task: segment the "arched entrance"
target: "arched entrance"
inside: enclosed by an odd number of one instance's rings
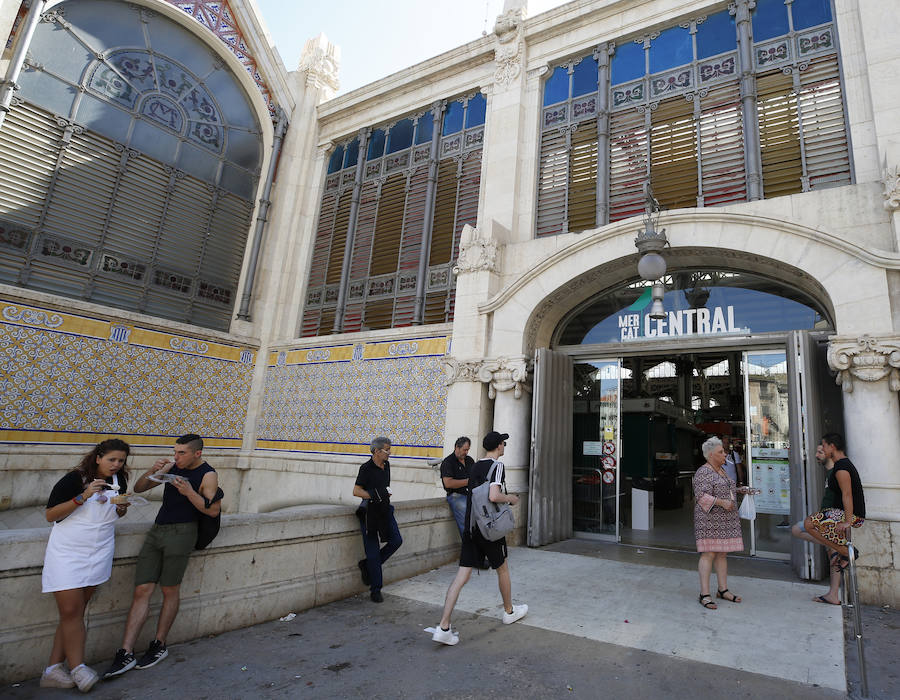
[[[635,266],[619,263],[618,269],[632,272],[563,313],[551,336],[551,348],[537,351],[535,383],[535,456],[531,478],[533,504],[546,501],[546,487],[555,482],[555,497],[566,501],[574,534],[635,545],[694,550],[692,474],[703,462],[699,447],[708,436],[728,438],[729,468],[737,482],[763,489],[757,500],[758,519],[744,522],[745,554],[793,561],[800,576],[813,577],[819,572],[809,566],[809,552],[790,538],[790,525],[818,505],[822,473],[811,458],[818,435],[825,429],[841,429],[840,393],[827,375],[824,343],[834,326],[831,302],[821,286],[800,271],[780,270],[777,277],[740,264],[740,260],[711,254],[702,256],[683,251],[671,257],[663,313],[650,317],[650,286],[637,277]],[[544,430],[543,405],[561,405],[559,394],[569,390],[571,424],[569,429]],[[547,454],[567,455],[568,473],[549,479]],[[542,535],[539,521],[529,532],[532,545]]]

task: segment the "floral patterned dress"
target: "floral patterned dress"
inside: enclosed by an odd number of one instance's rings
[[[714,503],[716,499],[735,500],[736,484],[726,475],[717,473],[709,464],[704,464],[696,472],[693,478],[693,487],[695,500],[694,515],[695,538],[698,552],[728,552],[743,551],[744,547],[743,543],[739,513],[737,507],[729,512]]]

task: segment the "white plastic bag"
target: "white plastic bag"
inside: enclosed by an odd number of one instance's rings
[[[756,511],[754,498],[752,494],[748,494],[744,496],[739,509],[739,514],[742,519],[751,520],[755,520],[756,516]]]

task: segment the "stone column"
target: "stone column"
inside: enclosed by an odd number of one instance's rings
[[[837,371],[837,381],[844,388],[844,415],[848,454],[859,472],[863,485],[866,503],[866,521],[863,527],[852,531],[853,542],[863,554],[857,567],[860,598],[863,603],[900,606],[900,449],[900,403],[897,398],[900,387],[900,335],[874,337],[864,334],[860,337],[833,337],[829,344],[828,361],[831,368]]]
[[[520,492],[527,491],[531,441],[530,430],[532,408],[530,374],[530,362],[524,355],[485,361],[481,373],[482,381],[490,374],[489,389],[489,396],[495,399],[493,422],[493,429],[510,435],[507,444],[503,461],[508,470],[507,485],[510,490]]]
[[[865,489],[867,519],[900,522],[900,409],[898,394],[900,387],[900,336],[875,337],[864,335],[860,337],[833,337],[830,341],[827,355],[830,368],[837,371],[837,381],[844,389],[844,415],[848,454],[859,472]]]

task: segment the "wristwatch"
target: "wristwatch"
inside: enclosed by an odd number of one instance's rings
[[[81,493],[72,499],[75,504],[76,502],[76,505],[83,505],[85,499],[84,498],[83,493]]]

